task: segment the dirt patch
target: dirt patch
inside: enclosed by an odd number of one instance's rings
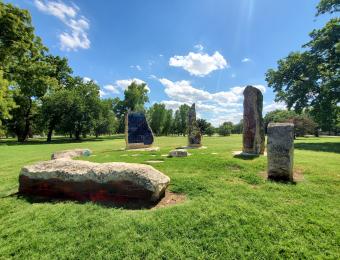
[[[300,182],[304,180],[303,171],[303,170],[299,168],[295,168],[293,174],[293,179],[295,183],[298,182]],[[269,179],[268,178],[267,172],[265,171],[263,171],[258,174],[258,175],[265,180]]]
[[[161,208],[177,204],[182,203],[186,200],[186,196],[184,194],[180,194],[167,191],[166,190],[165,196],[153,207],[151,208],[154,209]]]

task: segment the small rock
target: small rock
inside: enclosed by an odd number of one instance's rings
[[[187,157],[188,155],[188,154],[187,150],[181,149],[175,149],[177,150],[173,150],[169,152],[169,157]]]
[[[56,152],[51,155],[51,160],[62,159],[71,159],[75,157],[85,156],[89,156],[92,154],[91,150],[87,149],[75,149],[73,150],[67,150]]]

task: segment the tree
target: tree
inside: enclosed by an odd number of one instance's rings
[[[14,100],[13,100],[11,91],[9,89],[9,82],[5,79],[3,77],[3,73],[0,69],[0,135],[1,137],[4,133],[3,124],[4,121],[9,119],[11,118],[11,114],[10,113],[11,109],[15,107],[15,105]]]
[[[76,140],[80,140],[81,136],[85,137],[95,128],[96,122],[100,116],[100,107],[99,86],[92,81],[88,82],[84,82],[82,78],[78,77],[74,77],[70,82],[69,89],[65,90],[67,95],[67,104],[65,104],[67,111],[63,117],[59,126],[58,130],[64,133],[69,133],[71,137],[74,133]]]
[[[233,125],[232,132],[234,134],[242,134],[243,132],[243,119],[237,124]]]
[[[171,109],[167,109],[165,112],[165,119],[163,125],[162,134],[167,136],[168,135],[171,133],[172,129],[171,129],[173,125],[173,111]]]
[[[113,99],[103,99],[105,100],[100,100],[100,110],[99,117],[95,120],[94,127],[94,131],[96,138],[100,135],[109,134],[109,135],[113,134],[116,130],[117,126],[117,121],[113,111]]]
[[[330,131],[337,123],[338,104],[340,100],[340,91],[339,87],[340,83],[340,57],[339,52],[340,40],[340,18],[332,18],[323,28],[315,30],[310,33],[311,40],[303,46],[305,52],[295,52],[290,54],[284,59],[278,61],[278,68],[275,70],[271,69],[266,73],[266,77],[269,87],[272,87],[276,95],[276,101],[282,101],[286,103],[288,108],[300,114],[306,109],[310,110],[312,115],[323,130]],[[318,15],[327,12],[335,12],[339,11],[339,1],[329,0],[322,0],[318,6]]]
[[[209,136],[211,136],[215,134],[216,130],[211,124],[205,131],[205,133]]]
[[[208,130],[211,126],[211,123],[208,122],[204,119],[198,119],[197,122],[199,128],[201,133],[202,133],[202,135],[208,134],[207,133],[207,128]],[[211,130],[210,128],[209,132]]]
[[[139,84],[133,81],[124,92],[124,100],[120,100],[119,98],[114,98],[114,106],[113,110],[119,122],[118,130],[119,134],[124,132],[125,124],[125,116],[128,111],[137,111],[144,112],[144,107],[145,103],[149,102],[148,94],[147,96],[148,91],[147,87],[145,83]]]
[[[233,127],[233,123],[231,122],[224,122],[223,124],[219,126],[218,130],[218,134],[222,136],[229,136],[231,133]]]
[[[161,135],[163,132],[163,128],[165,123],[166,117],[166,109],[164,104],[160,103],[154,103],[150,108],[148,112],[148,114],[150,126],[154,134],[159,135]]]
[[[339,12],[340,10],[340,0],[321,0],[318,5],[317,8],[317,16],[322,14],[329,13]]]
[[[183,135],[185,136],[187,132],[188,128],[188,113],[190,109],[190,106],[184,104],[179,107],[179,117],[178,132]]]
[[[264,118],[265,130],[267,133],[267,128],[269,123],[272,122],[277,123],[281,123],[285,122],[294,124],[294,128],[295,136],[303,136],[307,134],[316,134],[318,125],[317,125],[311,117],[307,113],[299,114],[295,113],[294,111],[282,110],[276,110],[270,112],[266,114]]]

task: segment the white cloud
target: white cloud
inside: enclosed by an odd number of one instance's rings
[[[107,93],[105,91],[101,90],[99,90],[99,93],[101,98],[107,95]]]
[[[243,112],[243,92],[246,86],[236,86],[227,91],[222,91],[213,93],[192,86],[190,82],[185,80],[174,82],[164,78],[158,80],[165,87],[164,91],[170,100],[163,100],[162,102],[169,108],[176,110],[180,105],[185,104],[191,105],[192,103],[196,103],[197,111],[216,126],[225,121],[230,121],[237,123],[242,118]],[[253,85],[258,88],[264,93],[265,91],[265,87],[261,85]]]
[[[134,69],[138,69],[136,70],[140,71],[142,70],[142,67],[139,65],[131,65],[130,68]]]
[[[264,115],[265,114],[269,112],[273,111],[277,109],[282,109],[282,110],[286,109],[286,105],[282,102],[274,102],[268,105],[264,106],[263,111]]]
[[[106,85],[102,88],[104,89],[108,92],[112,94],[119,94],[119,88],[118,90],[117,86],[115,86],[108,84],[110,85]]]
[[[59,34],[59,38],[60,44],[62,50],[71,51],[75,51],[79,49],[86,49],[90,48],[91,43],[88,37],[88,30],[90,26],[88,20],[83,16],[79,15],[79,8],[74,5],[70,6],[60,1],[52,1],[34,0],[35,6],[41,11],[49,15],[55,16],[64,23],[69,30]]]
[[[194,47],[196,50],[200,52],[204,50],[204,46],[200,44],[196,44]]]
[[[240,61],[243,63],[247,63],[253,61],[251,59],[246,57],[247,58],[244,58]]]
[[[90,82],[92,79],[88,77],[83,77],[83,82],[86,83]]]
[[[170,66],[178,67],[182,67],[184,70],[188,71],[191,75],[203,77],[216,70],[223,69],[228,66],[227,62],[224,58],[220,53],[216,51],[213,55],[209,55],[205,53],[197,53],[191,52],[186,56],[180,56],[176,55],[176,56],[170,58],[169,63]]]

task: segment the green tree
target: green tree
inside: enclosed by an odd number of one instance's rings
[[[211,125],[205,130],[207,135],[210,136],[214,135],[216,133],[216,129]]]
[[[323,130],[329,131],[337,125],[338,112],[337,105],[340,100],[340,56],[338,51],[340,43],[340,18],[332,18],[323,28],[315,30],[310,33],[311,40],[303,46],[306,50],[302,52],[289,53],[288,57],[278,61],[278,67],[276,70],[270,69],[265,76],[270,88],[271,86],[276,94],[276,101],[284,101],[287,105],[288,109],[293,109],[300,114],[306,109],[310,110],[312,115]],[[328,1],[321,1],[318,7],[318,14],[329,12],[335,12],[339,11],[339,1]]]
[[[232,133],[235,134],[242,134],[243,132],[243,119],[241,119],[239,123],[233,125]]]
[[[136,111],[143,112],[145,111],[144,107],[145,103],[149,102],[148,93],[147,87],[145,83],[139,84],[134,81],[128,87],[124,92],[124,100],[120,100],[119,98],[114,98],[114,112],[119,123],[118,130],[119,133],[123,133],[125,126],[125,116],[128,111]]]
[[[231,133],[233,127],[233,123],[231,122],[224,122],[223,124],[219,126],[218,130],[218,134],[222,136],[229,136]]]
[[[184,104],[179,107],[179,122],[178,129],[179,133],[185,136],[188,130],[188,113],[190,109],[190,106],[186,105],[188,104]]]
[[[99,117],[95,120],[94,127],[94,131],[96,138],[100,135],[104,135],[106,134],[111,135],[116,132],[117,126],[117,121],[115,115],[113,111],[113,99],[103,99],[105,100],[100,100],[100,110]]]
[[[168,135],[171,133],[172,129],[171,129],[173,125],[173,111],[171,109],[167,109],[165,112],[165,119],[163,125],[162,134],[167,136]]]
[[[207,128],[208,130],[211,126],[211,123],[208,122],[204,119],[197,119],[197,124],[200,130],[200,131],[202,134],[203,135],[207,134]]]
[[[163,132],[164,125],[166,120],[166,109],[164,104],[160,103],[156,103],[152,105],[148,111],[148,115],[150,126],[154,134],[159,135],[161,135]]]
[[[15,107],[15,105],[14,100],[13,100],[11,91],[9,89],[9,82],[5,79],[3,77],[3,73],[0,69],[0,136],[4,135],[5,133],[3,122],[11,118],[11,114],[10,113],[11,109]]]

